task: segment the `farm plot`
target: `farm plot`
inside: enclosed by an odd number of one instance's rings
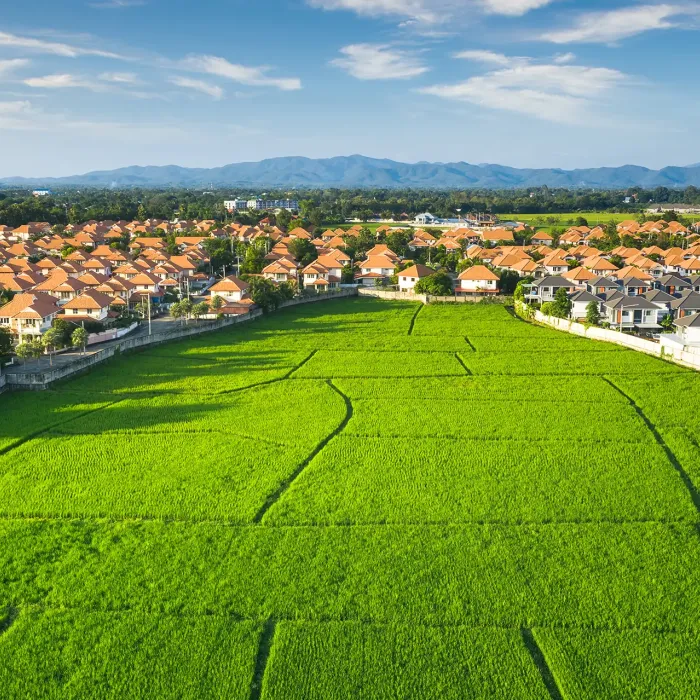
[[[0,599],[19,608],[38,602],[50,607],[109,612],[125,611],[188,615],[220,614],[248,620],[348,621],[431,626],[458,624],[473,627],[566,627],[695,631],[700,625],[700,546],[695,525],[653,523],[599,524],[311,527],[259,527],[155,521],[14,521],[0,523]]]
[[[618,520],[699,520],[686,488],[661,447],[654,445],[581,442],[579,452],[562,442],[492,441],[469,440],[356,438],[342,437],[332,442],[309,466],[264,521],[271,524],[440,523],[496,521],[516,523],[527,522]]]
[[[346,352],[321,350],[306,364],[299,370],[294,373],[294,377],[303,378],[369,377],[407,377],[463,376],[468,373],[455,353],[427,352],[416,353],[412,352]]]
[[[474,698],[500,700],[549,700],[549,694],[518,632],[498,630],[481,631],[462,627],[425,628],[389,627],[351,623],[299,624],[282,622],[277,626],[274,651],[269,663],[264,690],[265,700],[309,700],[313,698],[357,698],[380,700],[395,698],[422,698],[426,700],[468,700]]]
[[[700,424],[696,412],[697,375],[657,359],[524,323],[493,303],[431,306],[363,298],[286,309],[250,323],[121,357],[44,395],[0,396],[0,693],[7,698],[178,697],[369,699],[695,697],[700,664],[696,642],[700,634]]]
[[[615,352],[585,352],[575,353],[547,352],[546,348],[539,352],[518,352],[517,342],[500,352],[479,352],[464,356],[465,363],[474,374],[509,374],[527,376],[552,375],[603,375],[678,374],[686,371],[678,366],[634,351],[626,350]]]
[[[544,402],[515,404],[506,400],[486,399],[469,401],[439,400],[426,401],[402,397],[398,403],[379,400],[356,400],[353,404],[353,416],[344,433],[351,435],[385,437],[432,437],[475,438],[498,440],[561,440],[571,445],[580,440],[594,440],[606,444],[609,440],[614,444],[633,442],[653,445],[656,441],[654,436],[630,405],[617,404],[614,411],[601,411],[600,407],[593,403],[579,404],[574,401]]]
[[[671,633],[661,634],[650,631],[626,630],[622,632],[537,629],[535,633],[566,696],[583,700],[597,700],[601,698],[655,698],[667,700],[694,700],[700,696],[700,637],[696,634]]]
[[[226,618],[209,616],[181,618],[169,616],[123,613],[100,613],[50,610],[23,613],[0,642],[0,685],[4,698],[41,698],[46,700],[89,697],[146,699],[151,698],[193,699],[213,698],[247,700],[254,666],[261,626],[251,622],[236,622]]]

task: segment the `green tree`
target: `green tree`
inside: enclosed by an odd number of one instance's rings
[[[77,327],[73,332],[71,336],[71,340],[72,346],[77,348],[81,348],[84,355],[85,350],[88,340],[88,334],[86,330],[81,327]]]
[[[415,292],[419,294],[425,294],[433,296],[448,296],[452,294],[452,278],[447,274],[443,272],[437,272],[437,273],[421,279],[415,284]]]
[[[63,336],[62,332],[58,329],[54,327],[50,327],[44,334],[42,338],[43,345],[49,355],[50,361],[51,367],[53,363],[53,353],[62,346]]]
[[[251,298],[256,305],[262,309],[264,313],[268,313],[273,310],[277,309],[282,300],[282,296],[276,284],[270,280],[260,277],[253,277],[248,280],[250,285],[249,292]]]
[[[318,255],[317,249],[309,239],[293,239],[288,245],[288,250],[301,265],[305,266],[317,259]]]
[[[4,327],[0,327],[0,356],[8,355],[12,352],[13,338],[12,334],[8,329]]]
[[[597,326],[599,323],[601,318],[599,305],[597,301],[592,301],[587,304],[586,310],[586,322],[591,325]]]
[[[502,294],[509,295],[513,294],[520,280],[520,277],[517,272],[510,270],[502,270],[499,275],[500,279],[500,288]]]
[[[292,220],[292,214],[287,210],[281,210],[275,217],[276,225],[283,230],[287,230]]]
[[[205,302],[201,302],[196,304],[192,306],[192,316],[197,320],[203,316],[209,314],[209,305]]]
[[[27,359],[31,359],[34,355],[34,350],[32,346],[32,341],[24,341],[17,346],[15,350],[15,354],[25,363]]]
[[[224,300],[220,296],[216,295],[212,298],[210,303],[210,307],[213,312],[217,314],[219,313],[221,309],[225,306]]]
[[[186,324],[189,319],[192,313],[194,306],[190,299],[183,299],[179,304],[182,315],[184,318]]]
[[[661,320],[660,324],[663,329],[664,333],[669,333],[673,332],[674,327],[673,318],[669,313]]]
[[[181,302],[176,302],[171,305],[169,309],[170,314],[172,318],[177,319],[182,319],[185,315],[183,311]],[[219,299],[221,297],[215,297]]]
[[[551,315],[560,318],[567,318],[570,314],[572,306],[572,303],[565,288],[561,287],[556,291],[554,302],[552,302]]]

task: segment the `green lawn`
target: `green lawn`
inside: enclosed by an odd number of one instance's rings
[[[525,323],[494,304],[429,306],[358,297],[287,309],[242,326],[120,357],[46,393],[0,396],[0,694],[4,698],[165,698],[439,700],[646,698],[693,699],[700,696],[700,420],[697,409],[700,375],[654,358]]]

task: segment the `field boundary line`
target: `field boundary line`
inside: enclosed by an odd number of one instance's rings
[[[33,432],[28,435],[21,438],[0,450],[0,456],[4,456],[11,451],[44,434],[49,433],[62,426],[108,408],[124,401],[126,398],[120,398],[97,408],[84,412],[60,422]]]
[[[638,405],[634,399],[607,377],[603,377],[604,380],[626,398],[642,420],[657,442],[664,450],[668,459],[681,478],[689,494],[693,504],[700,515],[700,495],[695,485],[675,454],[667,444],[653,422],[648,418],[642,408]]]
[[[289,379],[295,373],[301,369],[309,362],[310,362],[319,351],[317,348],[310,353],[310,355],[303,360],[297,365],[288,372],[282,379],[283,380]]]
[[[426,520],[326,522],[289,522],[263,523],[264,527],[274,530],[300,530],[356,528],[360,529],[395,528],[440,528],[444,529],[496,527],[511,528],[616,526],[657,525],[663,527],[700,528],[700,523],[694,520],[679,518],[670,519],[648,518],[616,518],[606,517],[595,519],[575,519],[557,520],[551,519],[529,520],[524,519],[502,520],[477,519],[473,520]],[[38,522],[133,523],[147,523],[151,522],[167,524],[208,525],[234,529],[260,528],[260,524],[256,522],[209,518],[189,518],[133,514],[123,515],[98,514],[94,515],[49,515],[36,512],[13,514],[0,512],[0,522]]]
[[[545,656],[535,637],[533,630],[525,628],[521,628],[521,634],[523,642],[541,676],[542,681],[550,696],[551,700],[564,700],[564,697],[548,664]]]
[[[12,605],[7,605],[4,610],[6,612],[6,616],[0,623],[0,637],[8,631],[15,623],[19,616],[20,610],[16,607]]]
[[[268,497],[266,501],[255,516],[253,522],[259,525],[267,513],[282,497],[294,482],[304,470],[313,460],[329,443],[332,440],[344,431],[353,415],[353,406],[350,398],[334,385],[330,378],[326,383],[330,388],[344,400],[346,408],[346,415],[338,427],[318,444],[311,454],[306,458],[288,478],[281,482],[277,490]]]
[[[249,700],[260,700],[262,693],[264,680],[270,655],[275,637],[277,623],[273,618],[268,618],[264,624],[260,636],[258,650],[256,657],[253,675],[251,682]]]
[[[472,620],[439,622],[424,620],[409,623],[399,622],[395,619],[378,619],[363,617],[350,617],[345,615],[312,617],[301,617],[294,613],[275,614],[265,618],[208,609],[191,611],[181,610],[176,612],[159,609],[148,609],[129,606],[121,608],[105,608],[59,603],[44,602],[25,604],[15,608],[18,615],[21,610],[30,610],[41,614],[50,611],[90,613],[105,615],[139,615],[166,618],[220,618],[234,623],[252,623],[262,625],[287,623],[310,624],[320,626],[328,624],[342,624],[409,629],[418,627],[426,629],[460,629],[509,631],[522,632],[534,629],[558,631],[578,631],[607,632],[615,634],[626,632],[641,632],[662,635],[697,635],[700,631],[698,627],[659,626],[655,621],[648,625],[547,623],[528,629],[517,623],[507,624],[500,622],[479,622]]]
[[[468,377],[469,376],[474,376],[473,372],[469,369],[459,354],[459,352],[455,352],[454,355],[456,359],[459,363],[464,369]]]
[[[409,328],[407,335],[412,337],[415,323],[418,316],[425,305],[421,303],[413,315],[410,323]]]
[[[79,436],[89,436],[128,437],[143,437],[159,435],[166,435],[174,437],[180,436],[209,435],[219,435],[256,442],[262,442],[274,446],[288,449],[296,446],[291,443],[284,443],[259,436],[253,436],[238,432],[231,432],[222,430],[212,429],[194,430],[194,429],[174,431],[158,430],[147,431],[145,430],[111,430],[96,432],[68,432],[57,429],[52,429],[45,432],[62,437]]]
[[[464,336],[464,339],[467,344],[472,350],[474,353],[478,352],[477,348],[474,345],[467,336]]]

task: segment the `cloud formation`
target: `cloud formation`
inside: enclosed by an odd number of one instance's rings
[[[223,88],[204,81],[178,76],[169,79],[169,82],[174,85],[191,90],[197,91],[208,95],[217,100],[221,100],[224,94]]]
[[[85,48],[72,45],[66,43],[49,41],[32,37],[20,36],[4,32],[0,32],[0,46],[17,48],[36,53],[47,54],[75,58],[81,56],[96,56],[115,59],[124,59],[124,57],[117,54],[99,49]]]
[[[394,48],[388,45],[374,44],[353,44],[339,50],[343,57],[332,60],[331,64],[344,70],[357,79],[367,80],[408,79],[428,72],[429,68],[424,65],[415,54]]]
[[[581,43],[612,43],[647,31],[669,29],[679,26],[680,18],[698,13],[698,9],[679,5],[661,4],[659,5],[645,5],[630,7],[609,11],[584,14],[569,28],[554,30],[543,33],[540,39],[558,44]]]
[[[0,60],[0,78],[11,73],[20,68],[27,66],[31,62],[26,59],[10,59],[6,60]]]
[[[520,113],[547,121],[575,124],[592,123],[591,112],[594,107],[592,99],[618,86],[627,79],[626,75],[616,70],[601,68],[556,64],[521,64],[487,73],[456,84],[436,85],[424,88],[420,92],[445,99],[466,102],[493,109]]]
[[[256,67],[233,64],[221,57],[206,55],[192,55],[180,62],[179,67],[187,70],[219,76],[238,83],[253,86],[273,87],[286,91],[293,91],[301,89],[301,80],[297,78],[277,78],[267,75],[271,68],[266,66]]]
[[[132,73],[116,72],[107,72],[99,75],[99,79],[102,81],[118,84],[127,85],[135,85],[140,82],[136,74]]]
[[[521,16],[532,10],[546,6],[556,0],[306,0],[311,6],[327,10],[341,10],[352,11],[362,16],[374,17],[391,16],[427,24],[437,24],[458,16],[469,10],[480,12],[510,16]]]
[[[54,74],[38,77],[28,78],[23,81],[27,86],[35,88],[50,89],[85,88],[96,91],[104,90],[104,87],[98,83],[70,74]]]

